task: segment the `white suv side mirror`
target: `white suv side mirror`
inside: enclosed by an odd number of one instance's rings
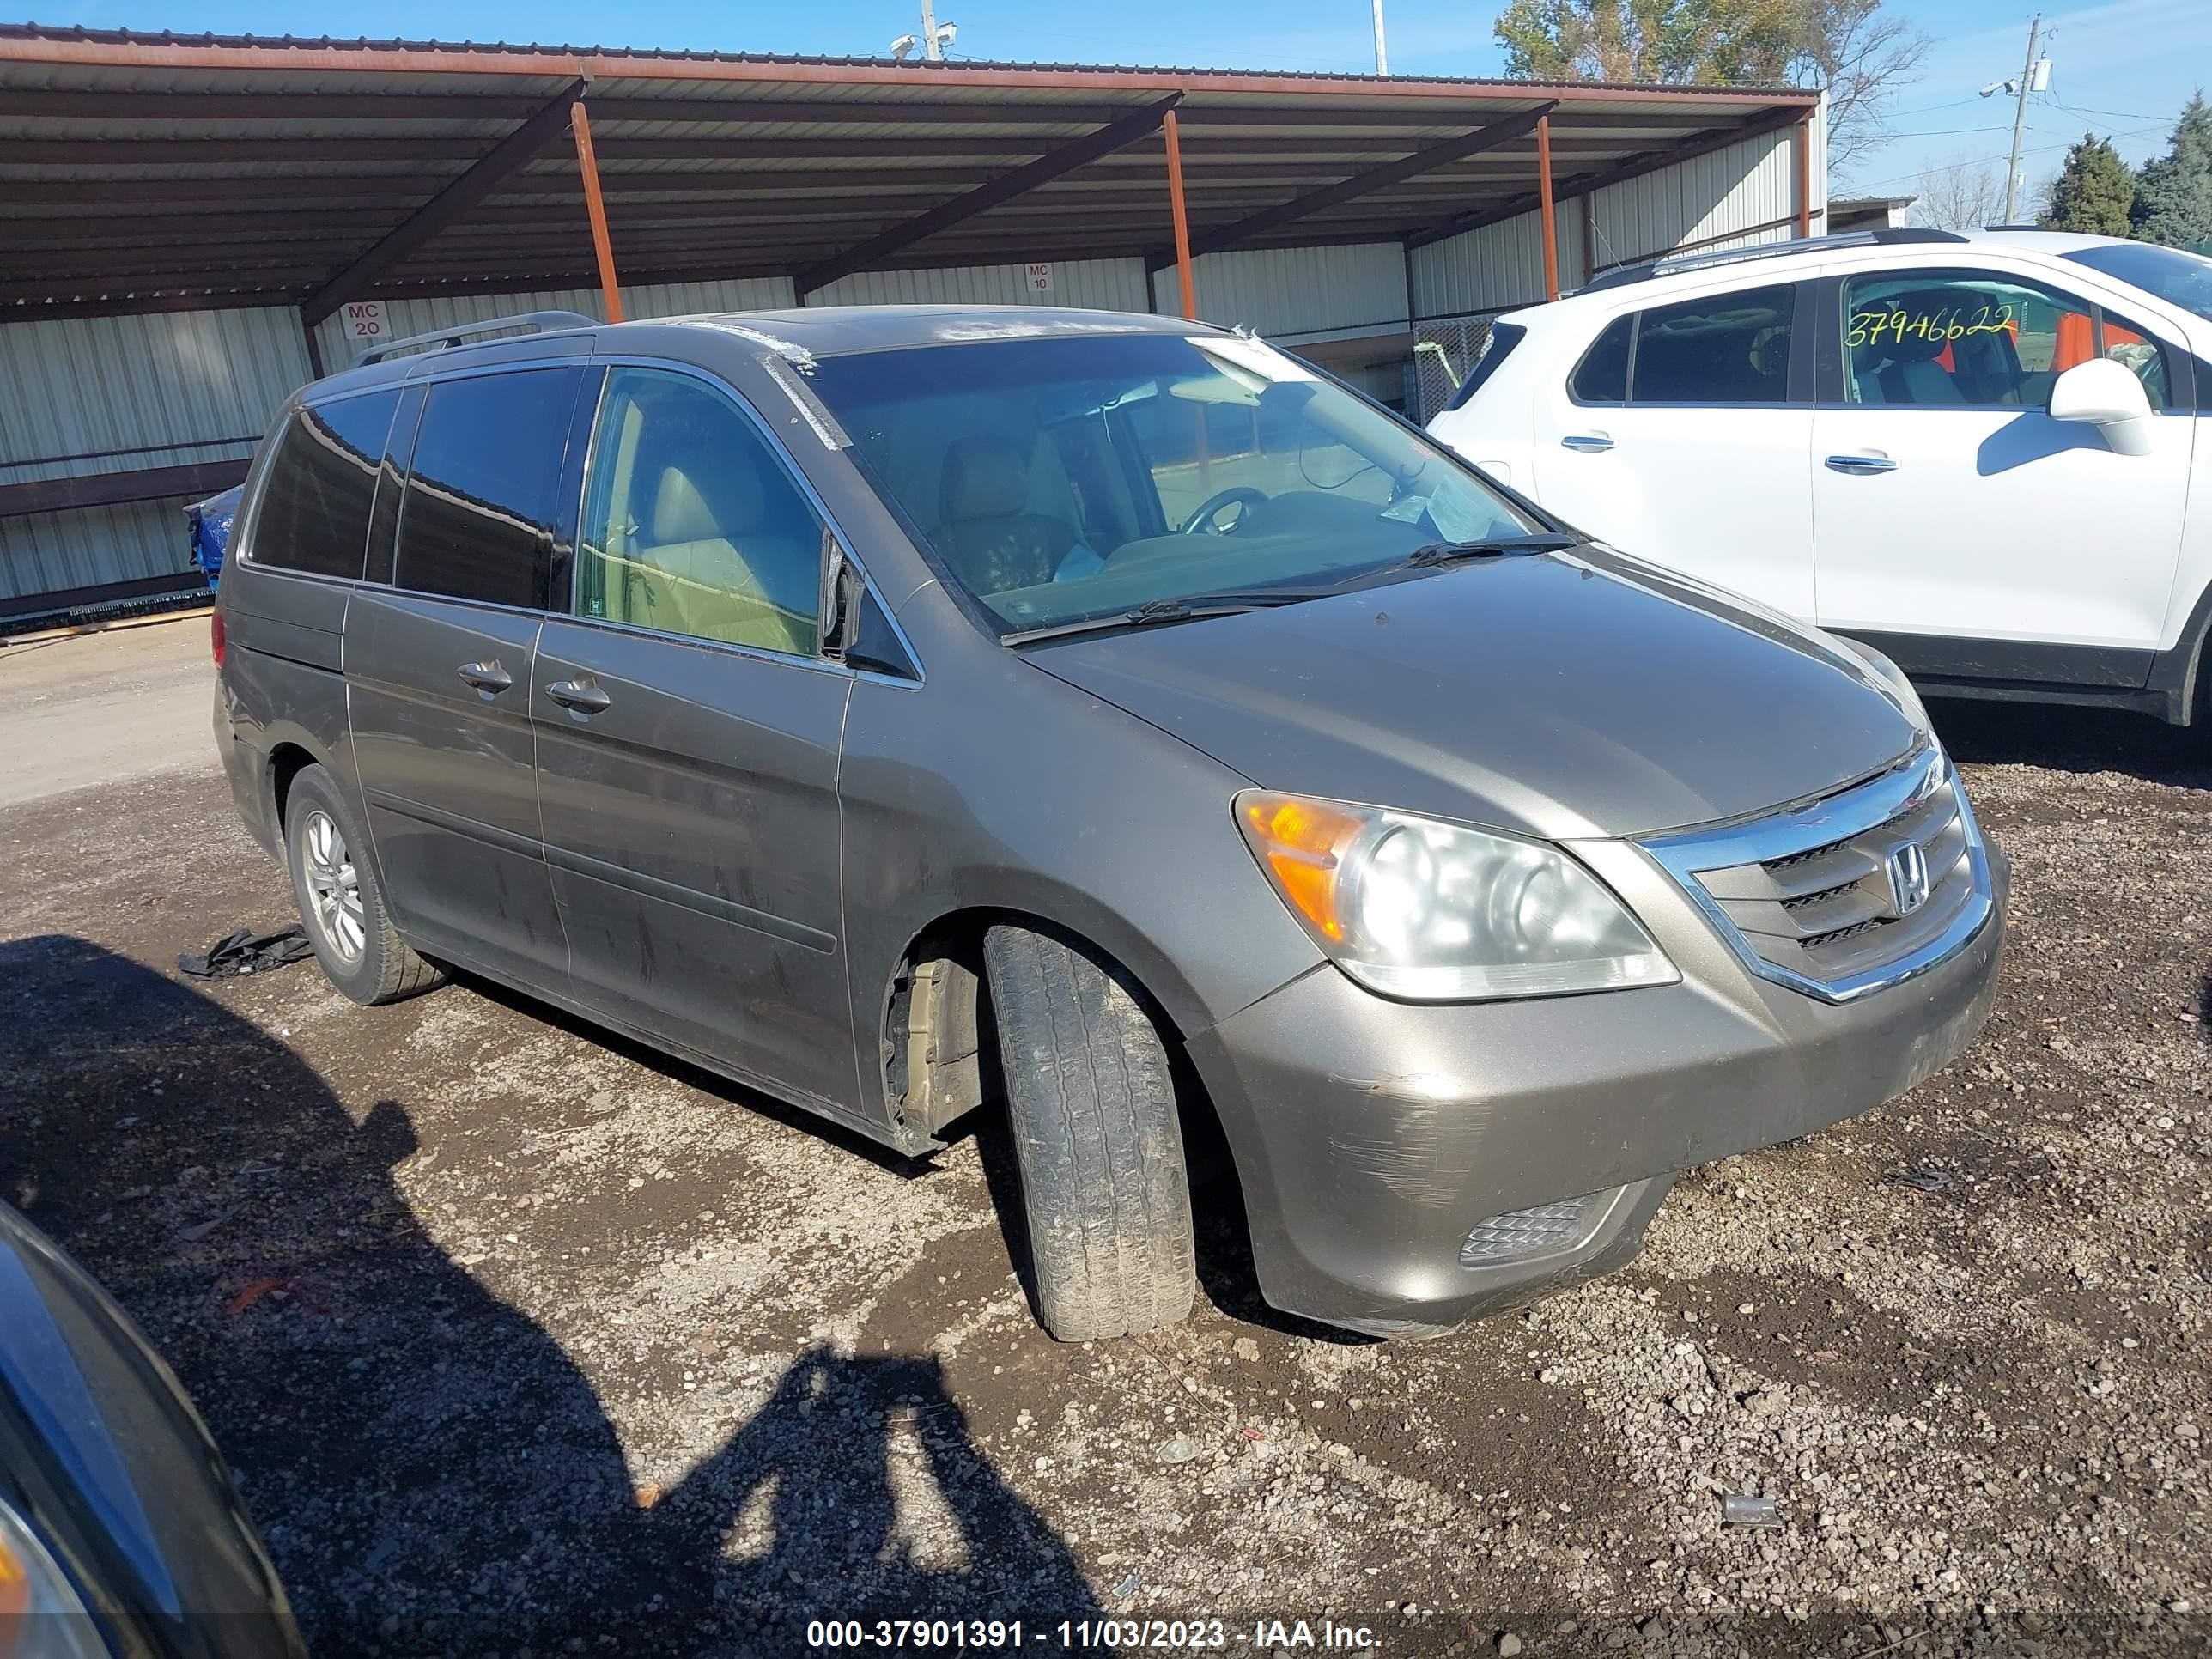
[[[2047,414],[2054,420],[2087,422],[2097,427],[2112,453],[2139,457],[2152,452],[2152,411],[2144,386],[2133,372],[2119,362],[2107,358],[2093,358],[2063,372],[2052,385]]]

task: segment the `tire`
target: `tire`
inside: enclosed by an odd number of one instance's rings
[[[1088,957],[1046,934],[1003,925],[986,933],[985,959],[1019,1170],[1038,1312],[1051,1335],[1067,1342],[1150,1331],[1186,1318],[1195,1297],[1195,1273],[1189,1188],[1167,1055],[1154,1024],[1121,981]]]
[[[328,979],[346,996],[362,1005],[379,1005],[410,996],[441,984],[444,975],[399,938],[390,919],[375,872],[365,856],[367,842],[334,780],[320,765],[309,765],[295,775],[284,804],[285,856],[301,925]]]

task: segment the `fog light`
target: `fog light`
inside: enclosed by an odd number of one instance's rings
[[[1482,1221],[1467,1237],[1459,1253],[1462,1266],[1490,1266],[1507,1260],[1544,1254],[1573,1244],[1582,1235],[1591,1199],[1583,1197],[1501,1213]]]

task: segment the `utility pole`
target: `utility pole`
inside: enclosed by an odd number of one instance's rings
[[[2026,58],[2017,89],[2015,121],[2014,125],[2006,188],[2003,222],[2009,224],[2016,222],[2021,187],[2021,149],[2027,103],[2035,76],[2037,47],[2039,32],[2039,13],[2032,18]]]
[[[942,53],[933,9],[933,0],[921,0],[922,27],[921,37],[925,58],[930,61],[942,61]]]
[[[1389,72],[1386,47],[1383,0],[1372,0],[1376,73],[1379,76],[1387,76]]]

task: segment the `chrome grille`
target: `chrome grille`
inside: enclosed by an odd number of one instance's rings
[[[1880,776],[1795,810],[1718,830],[1656,838],[1644,846],[1677,878],[1755,973],[1797,990],[1840,1002],[1933,967],[1977,934],[1993,907],[1985,849],[1969,805],[1942,750],[1930,746]]]

